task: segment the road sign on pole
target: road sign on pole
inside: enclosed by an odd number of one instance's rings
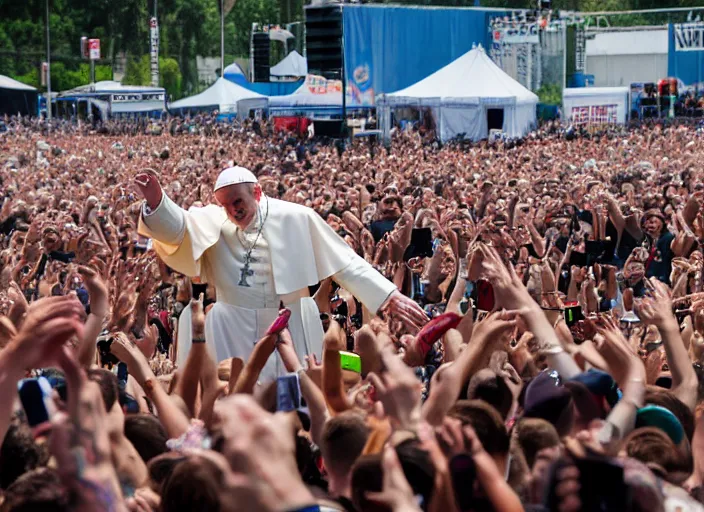
[[[90,60],[100,60],[100,39],[89,39],[88,42],[89,52],[89,56]]]

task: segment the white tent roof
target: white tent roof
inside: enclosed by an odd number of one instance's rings
[[[381,100],[393,105],[406,103],[430,105],[451,104],[488,104],[501,105],[538,103],[538,97],[504,72],[486,54],[481,46],[471,50],[457,59],[424,79],[405,89],[386,95]]]
[[[270,69],[270,76],[291,76],[298,77],[307,75],[307,60],[296,51],[294,50],[278,63]]]
[[[329,106],[338,107],[342,106],[342,92],[330,92],[322,94],[315,94],[310,91],[306,83],[303,83],[293,94],[278,96],[273,96],[269,98],[269,104],[270,108],[305,107],[324,107]]]
[[[25,84],[6,76],[0,74],[0,89],[22,90],[27,91],[36,91],[36,88]]]
[[[230,74],[235,75],[240,75],[245,76],[245,74],[241,67],[237,62],[234,62],[229,65],[225,67],[224,72],[223,74],[226,75]]]
[[[235,112],[238,102],[243,101],[249,102],[255,105],[251,108],[266,108],[267,102],[267,97],[242,87],[224,78],[219,77],[214,84],[204,91],[196,95],[173,102],[169,106],[169,110],[180,109],[200,109],[208,107],[216,108],[222,113],[230,113]]]
[[[124,85],[116,81],[104,80],[106,81],[100,81],[93,84],[82,85],[70,90],[64,91],[60,93],[60,96],[67,96],[94,93],[144,93],[146,92],[161,93],[165,92],[164,88],[158,87],[135,85]]]

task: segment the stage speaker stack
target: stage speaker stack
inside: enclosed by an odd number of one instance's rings
[[[343,34],[342,7],[338,5],[316,7],[306,7],[305,12],[306,40],[306,53],[309,73],[322,76],[329,79],[341,79],[343,66],[343,49],[342,40]]]
[[[308,73],[325,77],[330,80],[342,80],[344,64],[343,49],[343,32],[342,9],[341,5],[324,5],[322,6],[309,6],[305,8],[306,44],[306,54],[308,65]],[[315,120],[314,127],[316,136],[340,137],[343,132],[343,123],[341,118],[334,120]]]
[[[270,40],[268,32],[257,32],[252,34],[253,75],[254,82],[270,82]]]

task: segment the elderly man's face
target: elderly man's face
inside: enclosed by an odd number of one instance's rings
[[[218,202],[226,211],[228,219],[242,229],[247,228],[257,215],[258,203],[261,197],[262,190],[259,184],[243,183],[244,184],[231,185],[220,189],[215,192],[215,197]]]

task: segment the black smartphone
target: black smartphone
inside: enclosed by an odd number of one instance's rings
[[[472,457],[466,454],[460,454],[453,456],[449,463],[449,467],[457,506],[460,512],[463,512],[472,510],[473,494],[474,483],[476,476],[476,467]]]
[[[341,316],[345,318],[346,319],[348,315],[348,306],[346,301],[342,300],[340,304],[332,313],[336,316]]]
[[[55,410],[51,394],[51,386],[48,380],[43,377],[24,379],[18,384],[18,392],[29,426],[34,429],[41,426],[49,423]]]
[[[573,251],[570,256],[569,265],[570,267],[574,266],[579,267],[583,267],[587,266],[587,254],[585,253],[577,252]]]
[[[542,257],[538,255],[532,243],[530,243],[525,246],[527,249],[530,256],[534,258],[539,259]]]
[[[430,257],[433,255],[432,238],[432,232],[430,228],[414,228],[412,230],[410,243],[405,252],[403,257],[406,262],[416,257]]]
[[[106,367],[111,370],[113,366],[119,363],[119,360],[110,352],[110,348],[113,341],[113,337],[107,337],[98,340],[97,345],[98,350],[99,354],[101,367]]]
[[[476,282],[477,297],[476,306],[478,310],[485,311],[493,311],[495,304],[495,297],[493,287],[488,281],[480,280]]]
[[[564,309],[564,313],[565,321],[568,327],[571,327],[584,318],[582,310],[581,305],[578,304],[574,305],[566,305]]]

